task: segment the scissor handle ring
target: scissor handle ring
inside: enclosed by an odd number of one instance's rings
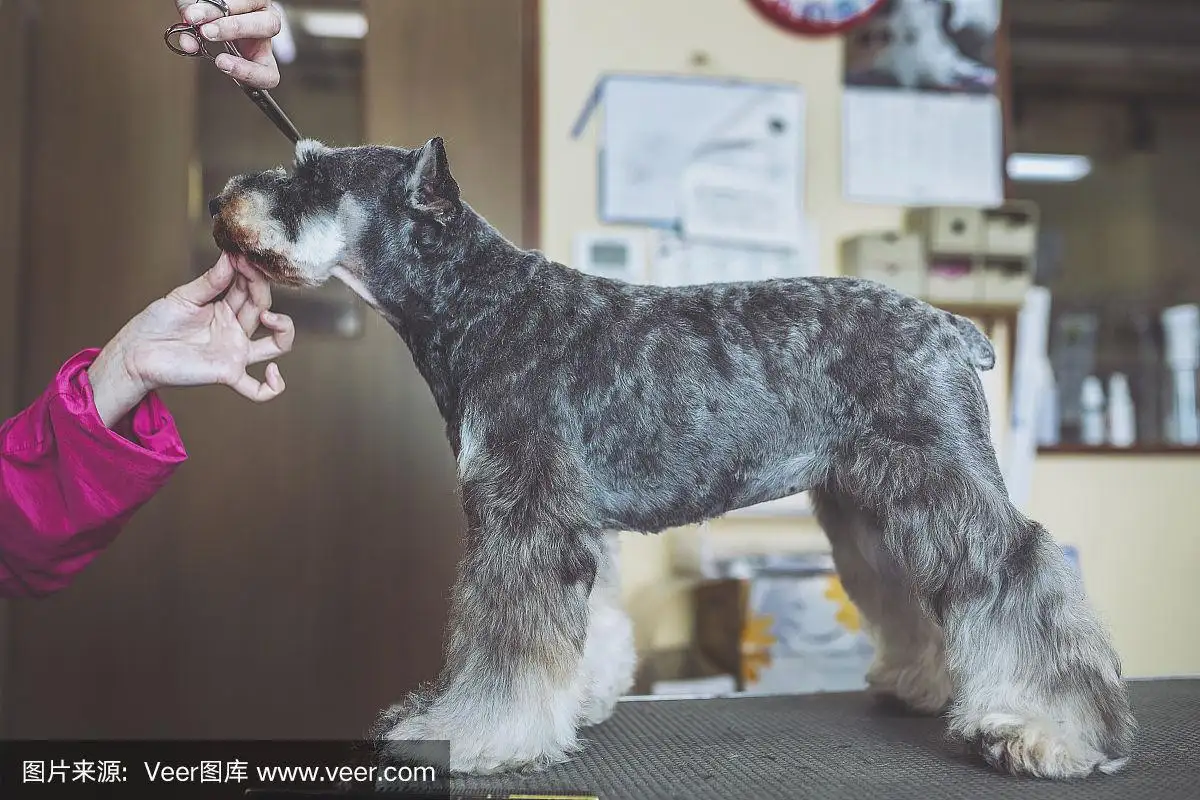
[[[205,42],[193,25],[182,23],[178,23],[170,27],[164,34],[164,40],[169,49],[179,55],[187,57],[206,57],[212,59],[216,59],[207,49]],[[185,35],[190,37],[196,41],[198,50],[191,52],[182,48],[182,40]]]
[[[199,32],[199,26],[186,23],[178,23],[169,27],[164,35],[164,39],[169,49],[179,55],[187,57],[206,57],[213,60],[217,57],[208,51],[206,42]],[[197,2],[203,2],[216,8],[226,17],[230,14],[228,6],[223,0],[197,0]],[[197,43],[197,52],[190,52],[182,48],[182,39],[185,34],[193,38]],[[237,56],[237,51],[227,43],[225,50]]]

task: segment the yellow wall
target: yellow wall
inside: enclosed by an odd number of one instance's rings
[[[805,87],[807,112],[807,208],[816,227],[823,273],[837,274],[837,240],[856,232],[897,227],[903,214],[900,208],[853,205],[842,201],[840,174],[840,75],[842,52],[840,40],[801,40],[768,27],[742,0],[610,0],[601,4],[549,0],[543,3],[542,246],[551,258],[570,263],[574,232],[597,227],[595,124],[581,140],[571,140],[570,129],[596,80],[607,71],[705,74],[792,81]],[[1195,610],[1200,607],[1200,535],[1192,521],[1200,518],[1200,493],[1189,488],[1200,484],[1200,458],[1040,458],[1030,512],[1048,525],[1059,541],[1079,547],[1089,591],[1112,626],[1129,674],[1200,673],[1200,645]],[[690,531],[673,531],[660,536],[625,535],[622,560],[625,601],[635,620],[639,650],[676,646],[687,641],[690,623],[685,580],[672,574],[671,547]],[[811,520],[738,520],[727,518],[709,526],[714,534],[747,543],[769,541],[788,547],[822,546],[822,535]],[[693,67],[696,54],[707,57],[706,67]]]
[[[1048,455],[1037,459],[1029,514],[1046,525],[1058,541],[1078,547],[1087,589],[1112,631],[1127,674],[1134,676],[1200,674],[1200,505],[1200,456],[1082,456]]]
[[[840,197],[840,81],[842,48],[838,39],[807,42],[767,26],[744,0],[609,0],[601,4],[550,0],[543,3],[543,140],[543,246],[550,257],[564,261],[571,256],[571,237],[576,230],[596,227],[595,125],[579,140],[570,139],[570,129],[598,77],[608,71],[707,74],[797,82],[805,88],[807,113],[807,205],[820,238],[821,264],[834,265],[838,238],[863,229],[893,229],[902,222],[900,209],[845,204]],[[707,54],[709,65],[702,70],[690,66],[695,53]]]

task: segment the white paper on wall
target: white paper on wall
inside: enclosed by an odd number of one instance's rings
[[[843,174],[845,198],[853,202],[916,206],[944,205],[978,207],[996,206],[1003,201],[1004,156],[1002,107],[996,91],[995,43],[1001,0],[952,0],[949,23],[945,20],[943,4],[917,0],[895,0],[883,11],[874,15],[846,39],[843,110]]]
[[[844,175],[846,199],[854,202],[919,206],[993,207],[1003,202],[1003,169],[1002,114],[999,100],[993,96],[941,96],[847,88],[844,97]]]
[[[599,82],[575,126],[573,134],[578,138],[596,109],[603,105],[604,118],[600,133],[599,216],[602,222],[670,227],[681,220],[681,187],[688,169],[699,165],[731,168],[773,190],[775,197],[790,194],[798,212],[801,208],[804,186],[804,94],[798,86],[689,76],[607,75]]]
[[[649,283],[663,286],[681,286],[759,280],[786,277],[801,277],[815,274],[817,244],[814,231],[807,227],[804,236],[795,247],[757,246],[743,243],[714,240],[690,240],[673,231],[661,231],[654,247]]]
[[[682,217],[678,230],[662,232],[653,271],[655,283],[662,285],[691,285],[726,282],[738,282],[810,275],[816,271],[816,241],[811,226],[804,224],[795,194],[757,176],[727,167],[708,164],[691,166],[685,170],[681,185],[679,206]]]

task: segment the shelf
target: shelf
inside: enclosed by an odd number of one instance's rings
[[[929,304],[940,309],[969,318],[989,320],[999,320],[1016,319],[1021,309],[1020,305],[975,303],[939,302],[924,300]]]
[[[1125,448],[1106,446],[1093,446],[1073,444],[1044,447],[1038,447],[1037,455],[1078,455],[1135,456],[1157,455],[1200,456],[1200,446],[1141,445]]]

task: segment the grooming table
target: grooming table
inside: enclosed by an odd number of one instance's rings
[[[575,760],[533,776],[453,780],[456,791],[499,794],[572,792],[599,796],[603,800],[729,800],[778,798],[782,800],[1056,800],[1195,800],[1200,797],[1200,678],[1130,682],[1131,701],[1141,729],[1131,762],[1122,773],[1067,783],[996,775],[981,760],[946,740],[944,721],[885,710],[863,693],[704,699],[630,698],[621,701],[610,721],[582,732],[588,744]]]

